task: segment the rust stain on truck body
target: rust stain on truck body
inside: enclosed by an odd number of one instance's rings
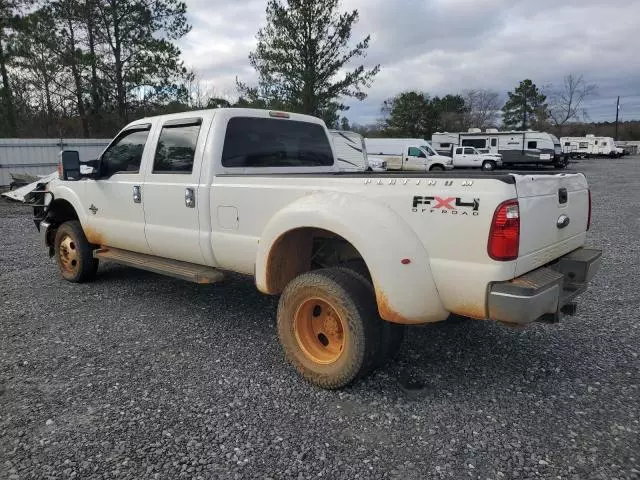
[[[84,233],[89,243],[101,246],[105,245],[105,241],[104,237],[101,233],[94,229],[90,227],[83,227]]]

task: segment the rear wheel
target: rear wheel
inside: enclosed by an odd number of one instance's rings
[[[95,277],[99,264],[98,260],[93,258],[93,248],[86,238],[80,223],[77,221],[69,221],[62,224],[57,230],[55,240],[55,255],[63,278],[71,282],[78,283],[90,280]]]
[[[406,328],[404,325],[388,322],[376,315],[376,319],[380,324],[380,344],[375,363],[377,368],[382,366],[389,360],[396,356],[402,345]],[[371,280],[370,274],[364,262],[358,261],[354,261],[343,264],[343,268],[347,269],[359,279],[372,293],[375,297],[375,292]]]
[[[482,165],[482,169],[485,171],[492,171],[496,169],[496,163],[492,161],[485,161]]]
[[[279,336],[285,355],[303,377],[315,385],[328,389],[340,388],[369,373],[375,367],[380,348],[380,324],[375,305],[373,291],[364,284],[358,275],[344,269],[333,268],[311,271],[298,276],[287,285],[280,299],[277,318]]]

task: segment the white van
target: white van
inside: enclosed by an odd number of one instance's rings
[[[444,156],[440,155],[430,146],[428,142],[422,139],[400,139],[378,138],[366,138],[365,141],[369,159],[378,158],[386,161],[387,169],[392,170],[423,171],[433,171],[449,169],[453,169],[453,161],[451,157]]]

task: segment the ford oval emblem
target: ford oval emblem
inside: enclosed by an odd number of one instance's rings
[[[567,215],[563,214],[558,218],[557,223],[557,228],[560,229],[567,227],[570,223],[570,219]]]

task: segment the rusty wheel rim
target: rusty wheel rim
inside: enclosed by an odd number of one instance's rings
[[[65,272],[72,274],[76,272],[79,267],[79,254],[76,243],[72,237],[66,234],[60,242],[59,252],[60,265]]]
[[[302,303],[295,313],[294,324],[295,337],[300,348],[309,359],[318,364],[326,365],[336,362],[340,357],[344,349],[345,343],[346,330],[344,321],[335,308],[328,301],[318,298],[310,298]]]

